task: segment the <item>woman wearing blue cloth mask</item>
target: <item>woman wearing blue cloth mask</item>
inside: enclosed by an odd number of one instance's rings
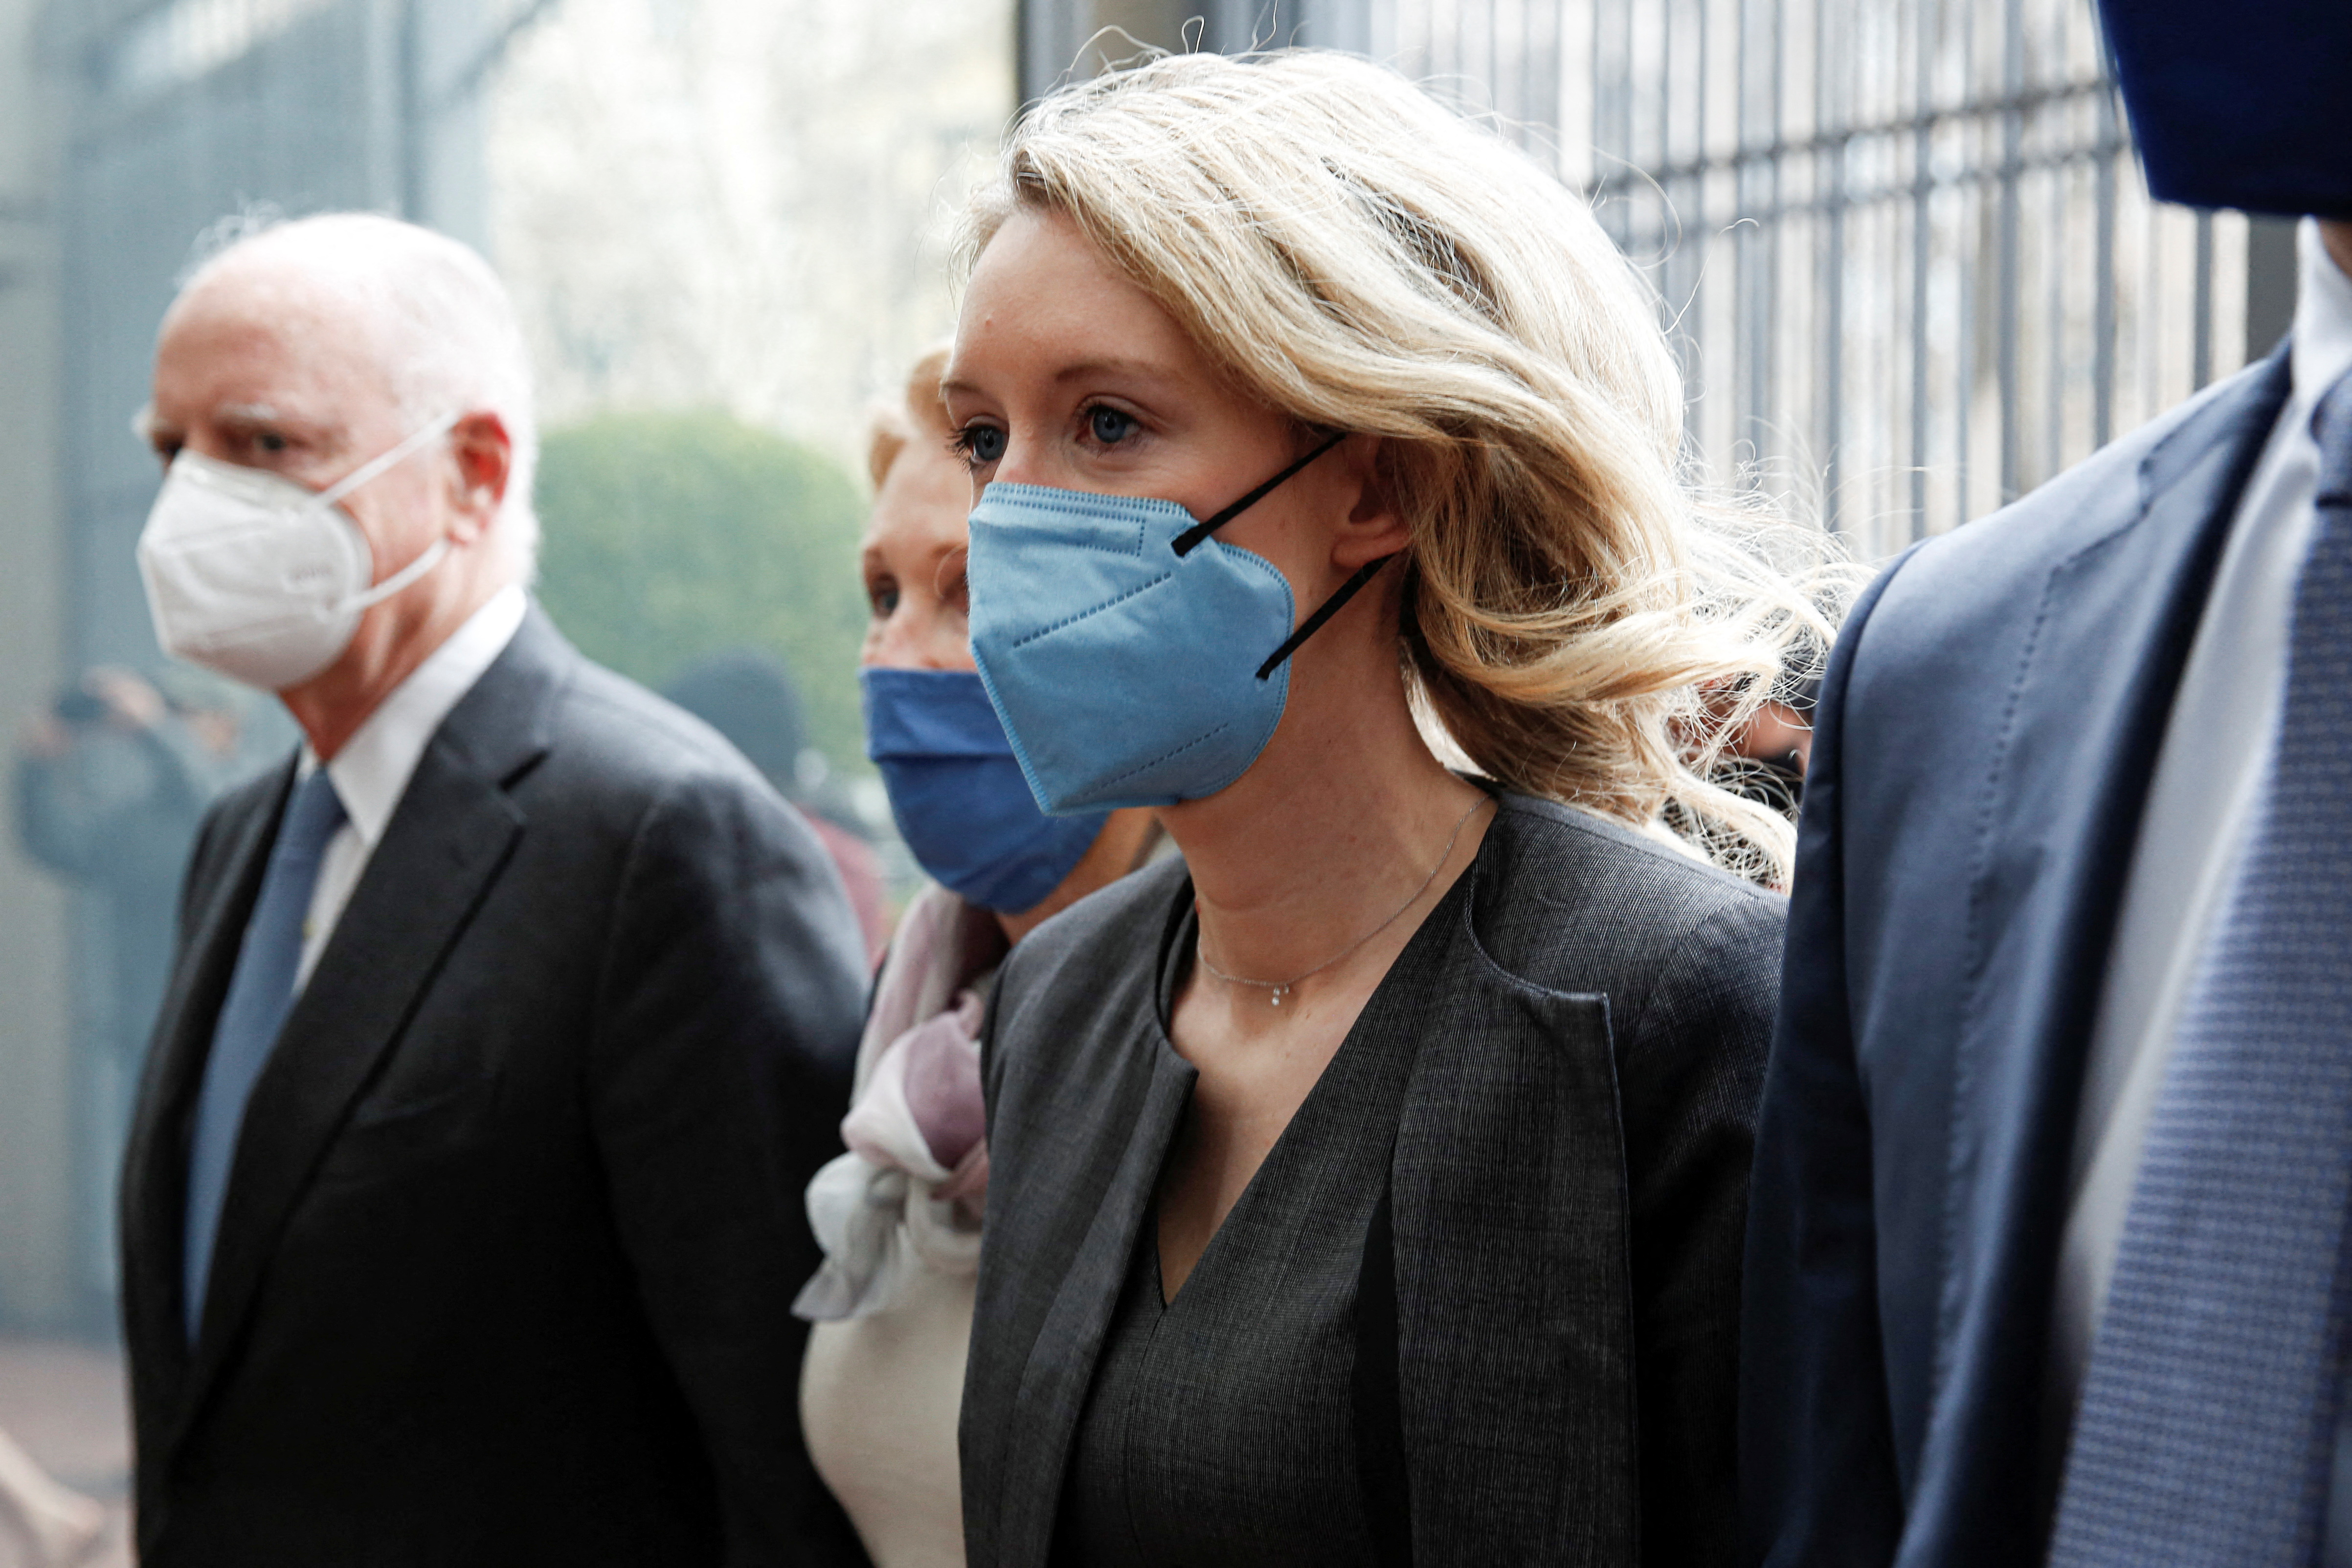
[[[946,350],[924,355],[911,373],[903,405],[877,417],[868,458],[877,494],[861,553],[871,616],[861,662],[869,752],[881,770],[903,837],[934,881],[906,910],[877,981],[841,1155],[812,1182],[807,1203],[828,1259],[797,1304],[814,1321],[802,1384],[803,1424],[817,1468],[847,1511],[877,1568],[952,1568],[962,1561],[955,1430],[989,1159],[982,1122],[976,1038],[988,983],[1009,947],[1045,917],[1139,865],[1160,837],[1150,811],[1136,809],[1049,819],[1037,808],[972,667],[963,577],[971,479],[951,442],[938,389]]]
[[[1006,959],[982,1040],[993,1175],[961,1424],[966,1546],[973,1566],[1717,1563],[1733,1560],[1738,1305],[1749,1144],[1778,971],[1788,823],[1707,782],[1716,753],[1763,702],[1787,648],[1829,633],[1804,590],[1751,549],[1769,520],[1712,521],[1679,482],[1681,386],[1650,294],[1578,198],[1496,136],[1364,60],[1302,50],[1242,59],[1179,56],[1063,89],[1028,111],[971,220],[969,282],[944,392],[978,487],[969,562],[974,657],[1034,795],[1057,815],[1152,806],[1182,852],[1048,921]],[[1668,805],[1701,842],[1679,843],[1660,824]]]

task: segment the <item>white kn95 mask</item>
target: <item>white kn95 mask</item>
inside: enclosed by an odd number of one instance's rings
[[[213,460],[185,449],[174,456],[138,542],[137,556],[158,640],[164,651],[264,690],[277,691],[300,684],[331,666],[349,646],[363,611],[419,580],[446,556],[450,543],[444,536],[381,584],[373,584],[374,563],[366,538],[338,501],[453,428],[459,416],[454,413],[429,425],[321,492],[271,472]]]

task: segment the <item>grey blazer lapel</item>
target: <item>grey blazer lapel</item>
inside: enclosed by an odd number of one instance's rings
[[[1476,884],[1454,901],[1446,942],[1424,951],[1424,984],[1394,987],[1400,1005],[1380,1021],[1384,1032],[1418,1043],[1391,1168],[1402,1412],[1416,1562],[1468,1563],[1523,1560],[1527,1542],[1548,1542],[1547,1563],[1611,1564],[1635,1561],[1639,1508],[1630,1278],[1631,1217],[1615,1060],[1606,998],[1547,990],[1507,973],[1486,952],[1475,931]]]
[[[546,752],[549,710],[576,658],[535,609],[514,640],[431,741],[251,1095],[232,1170],[184,1422],[192,1420],[228,1356],[278,1234],[352,1104],[373,1076],[509,858],[526,824],[505,787]]]
[[[1002,1478],[996,1563],[1045,1565],[1051,1551],[1069,1447],[1093,1379],[1097,1361],[1146,1215],[1150,1213],[1162,1164],[1195,1080],[1195,1071],[1161,1041],[1156,1022],[1144,1020],[1129,1057],[1129,1072],[1149,1076],[1139,1108],[1119,1163],[1103,1189],[1091,1224],[1038,1331],[1022,1373],[1011,1419],[1023,1439],[1010,1447]]]

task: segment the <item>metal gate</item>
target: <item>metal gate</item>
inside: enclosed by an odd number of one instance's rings
[[[1290,41],[1362,49],[1483,114],[1593,198],[1603,225],[1653,278],[1687,376],[1689,452],[1697,471],[1717,484],[1782,490],[1873,557],[1994,509],[2270,345],[2292,310],[2293,259],[2284,225],[2155,205],[2145,195],[2087,0],[1325,0],[1209,7],[1190,43],[1229,50]],[[1024,38],[1066,42],[1111,9],[1082,0],[1032,0]],[[1048,85],[1043,49],[1031,48],[1026,91]]]

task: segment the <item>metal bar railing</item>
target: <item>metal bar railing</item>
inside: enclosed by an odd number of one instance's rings
[[[1652,279],[1689,388],[1685,443],[1695,467],[1728,484],[1794,488],[1866,552],[1893,548],[1996,507],[2239,362],[2244,223],[2233,214],[2198,218],[2151,205],[2137,175],[2087,0],[1318,0],[1308,42],[1349,40],[1478,109],[1589,195],[1604,229]],[[1028,0],[1030,9],[1091,16],[1088,0]]]

